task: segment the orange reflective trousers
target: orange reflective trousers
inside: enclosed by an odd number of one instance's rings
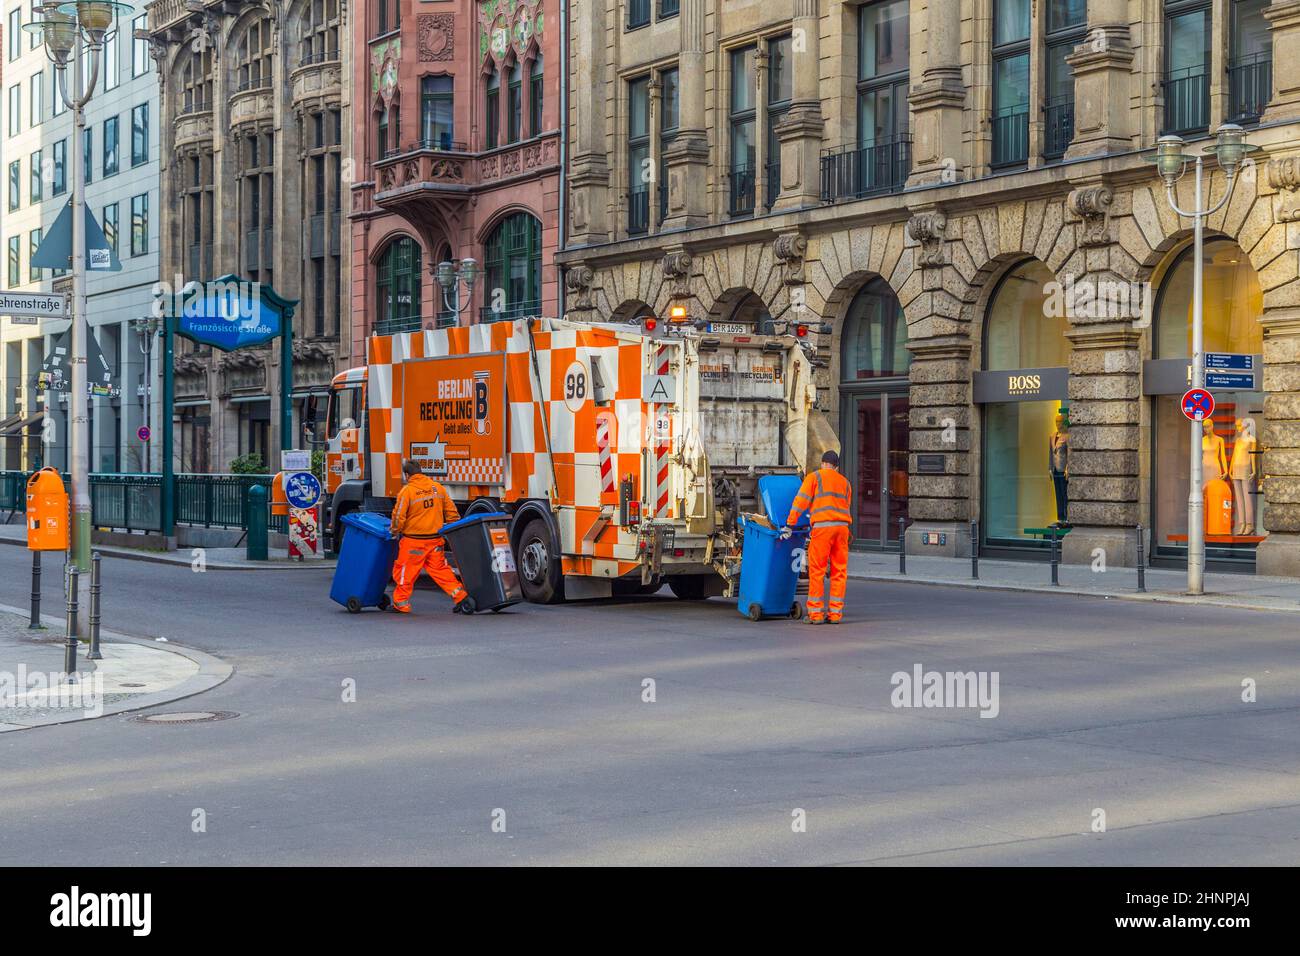
[[[394,610],[403,613],[410,613],[410,600],[415,583],[423,569],[455,603],[459,603],[467,593],[454,572],[446,562],[443,549],[444,543],[442,537],[427,539],[402,537],[398,555],[393,567],[393,576],[395,584],[392,600]]]
[[[848,527],[841,525],[813,526],[808,547],[809,579],[809,588],[806,606],[811,621],[822,621],[824,612],[827,619],[835,623],[842,619],[847,578],[847,568],[850,532]],[[828,606],[824,604],[825,580],[828,570],[830,575],[829,600]]]

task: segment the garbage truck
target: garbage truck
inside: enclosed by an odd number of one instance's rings
[[[644,319],[635,324],[528,318],[369,337],[366,366],[339,373],[332,382],[325,434],[327,467],[325,524],[339,550],[346,515],[357,510],[390,513],[401,483],[401,460],[411,458],[448,488],[463,514],[503,512],[510,516],[509,538],[525,599],[539,603],[654,592],[666,583],[681,600],[737,594],[743,516],[759,510],[757,479],[770,474],[801,474],[837,441],[817,405],[809,335],[802,325],[778,335]]]

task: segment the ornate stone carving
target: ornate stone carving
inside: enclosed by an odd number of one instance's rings
[[[1103,185],[1095,185],[1076,189],[1069,194],[1068,201],[1069,208],[1082,219],[1082,228],[1078,243],[1083,246],[1099,246],[1109,244],[1108,215],[1113,199],[1113,193],[1110,187]]]
[[[1269,185],[1279,191],[1280,205],[1275,215],[1278,221],[1293,221],[1300,220],[1300,155],[1270,159],[1267,164]]]
[[[417,17],[418,40],[418,56],[420,62],[451,61],[454,57],[455,18],[453,14],[422,14]]]
[[[691,296],[690,281],[693,264],[693,257],[687,252],[683,251],[669,252],[664,256],[661,265],[664,278],[670,287],[670,294],[675,298],[682,298]]]
[[[594,274],[592,269],[584,265],[576,265],[568,270],[566,274],[566,290],[573,298],[573,309],[588,310],[592,308],[592,284],[594,280]]]
[[[922,268],[945,265],[944,245],[947,222],[946,216],[942,211],[934,210],[915,214],[908,220],[907,231],[910,237],[921,245],[922,249],[918,263]]]
[[[175,372],[178,376],[202,376],[206,374],[207,368],[205,364],[191,354],[183,354],[174,356],[173,364]]]
[[[807,246],[806,238],[798,233],[788,233],[777,237],[773,244],[774,257],[781,263],[783,279],[786,285],[796,285],[804,282],[804,258]]]

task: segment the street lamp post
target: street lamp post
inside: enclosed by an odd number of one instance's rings
[[[153,340],[160,334],[160,323],[156,317],[133,319],[132,326],[138,337],[139,350],[144,357],[145,368],[144,381],[143,425],[152,432],[152,423],[153,377],[152,359]],[[152,455],[151,451],[153,438],[151,433],[149,442],[145,442],[143,470],[147,473],[152,473]]]
[[[1156,150],[1145,158],[1154,163],[1166,187],[1169,205],[1176,214],[1193,220],[1194,267],[1192,312],[1191,385],[1193,389],[1204,389],[1203,318],[1203,222],[1225,205],[1231,197],[1237,173],[1248,153],[1259,148],[1245,142],[1243,128],[1234,124],[1224,124],[1217,130],[1215,143],[1202,151],[1206,154],[1213,154],[1227,181],[1223,198],[1211,206],[1204,206],[1203,155],[1190,156],[1183,153],[1184,140],[1176,135],[1164,135],[1158,140]],[[1190,484],[1188,502],[1188,543],[1187,594],[1198,595],[1204,593],[1205,538],[1203,486],[1202,429],[1200,421],[1190,421]],[[1194,206],[1188,210],[1179,208],[1175,196],[1175,187],[1190,162],[1194,164]]]
[[[46,54],[56,67],[56,93],[73,113],[72,150],[68,161],[73,187],[70,213],[72,222],[71,268],[73,291],[71,334],[69,428],[72,516],[70,524],[70,564],[80,570],[85,586],[89,587],[91,508],[89,489],[89,435],[87,353],[88,326],[86,280],[85,181],[82,160],[85,125],[84,108],[93,95],[98,77],[104,38],[118,14],[129,14],[134,8],[111,0],[78,0],[66,3],[48,0],[41,7],[42,18],[23,27],[43,40]],[[90,54],[90,76],[83,76],[83,53],[88,46]],[[69,60],[73,60],[73,84],[69,90],[66,73]]]
[[[437,266],[435,274],[437,281],[441,288],[444,307],[448,312],[453,312],[458,316],[470,303],[473,288],[479,275],[479,268],[475,259],[467,257],[456,263],[444,261]],[[461,290],[462,283],[464,287],[463,297]]]

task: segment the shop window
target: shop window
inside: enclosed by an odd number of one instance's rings
[[[1203,278],[1203,334],[1207,386],[1216,399],[1212,417],[1194,426],[1181,412],[1181,395],[1191,385],[1191,328],[1194,263],[1190,246],[1175,257],[1160,282],[1155,311],[1154,359],[1144,364],[1144,392],[1153,400],[1153,555],[1185,562],[1192,441],[1201,445],[1205,506],[1206,559],[1217,562],[1251,562],[1265,531],[1260,439],[1263,421],[1261,287],[1254,269],[1236,243],[1214,239],[1205,244]]]
[[[853,299],[845,319],[842,340],[841,380],[846,382],[896,376],[907,376],[912,353],[906,348],[907,328],[905,318],[897,298],[884,280],[877,279],[864,287]]]
[[[982,406],[983,442],[983,471],[982,534],[988,544],[1021,548],[1046,546],[1053,531],[1059,536],[1068,533],[1069,411],[1066,392],[1070,346],[1065,334],[1069,323],[1062,312],[1045,307],[1054,276],[1039,260],[1029,260],[1011,269],[1003,278],[989,301],[984,338],[984,368],[975,378],[975,401]]]

